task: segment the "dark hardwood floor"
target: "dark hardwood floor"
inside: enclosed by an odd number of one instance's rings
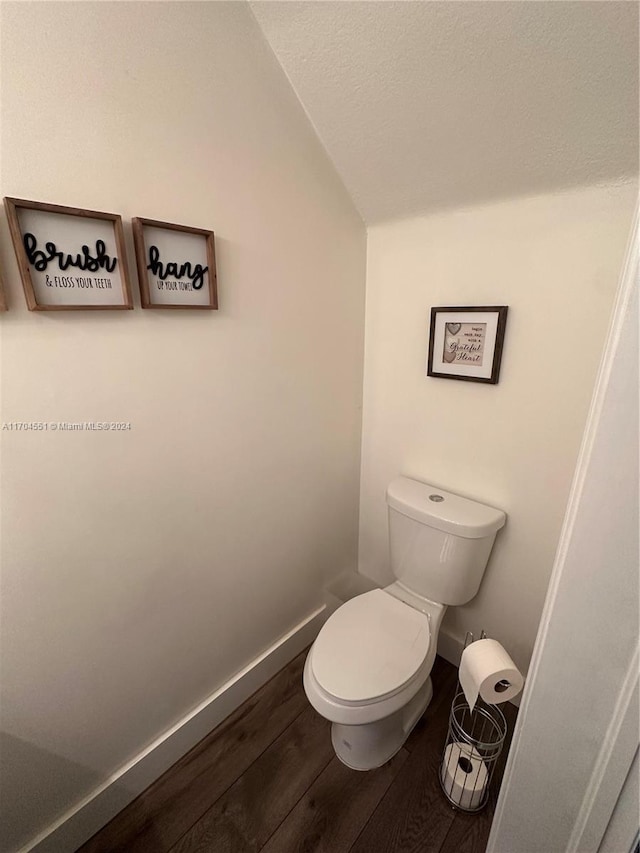
[[[318,715],[307,702],[302,685],[304,654],[295,659],[83,846],[78,853],[105,853],[109,851],[143,851],[150,853],[259,853],[484,853],[507,751],[502,756],[488,806],[475,816],[453,810],[442,793],[438,781],[438,768],[447,732],[448,718],[458,670],[438,657],[433,669],[434,699],[400,752],[382,768],[364,773],[347,769],[335,756],[330,739],[330,724]],[[517,711],[512,705],[504,705],[511,737]]]

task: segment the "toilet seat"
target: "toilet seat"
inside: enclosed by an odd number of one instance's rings
[[[318,685],[335,700],[346,705],[361,705],[381,701],[401,691],[420,671],[428,654],[430,645],[429,617],[379,588],[352,599],[341,606],[326,622],[314,643],[310,657],[311,668]]]

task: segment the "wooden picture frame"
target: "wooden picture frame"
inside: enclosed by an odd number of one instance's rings
[[[508,306],[481,306],[477,307],[436,307],[431,309],[431,315],[427,369],[427,376],[434,377],[497,384],[499,379],[507,316]]]
[[[10,230],[28,307],[32,311],[133,309],[121,216],[114,214],[22,199],[5,197],[4,201]]]
[[[136,259],[142,308],[214,309],[218,308],[214,231],[137,217],[132,220]]]

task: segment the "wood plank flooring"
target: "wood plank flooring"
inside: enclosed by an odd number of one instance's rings
[[[487,808],[476,816],[455,811],[444,798],[438,780],[438,770],[458,671],[438,657],[433,669],[434,699],[400,752],[382,768],[364,773],[350,770],[335,757],[330,738],[330,724],[312,710],[301,687],[305,653],[295,659],[83,846],[77,853],[111,853],[117,851],[144,853],[484,853],[506,756],[505,749]],[[514,706],[504,705],[511,736],[516,714]]]

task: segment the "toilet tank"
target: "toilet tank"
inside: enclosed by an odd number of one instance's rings
[[[500,510],[406,477],[399,477],[388,486],[387,493],[389,524],[391,568],[399,583],[418,595],[446,605],[461,605],[471,600],[478,591],[497,532],[506,522],[505,513]]]

